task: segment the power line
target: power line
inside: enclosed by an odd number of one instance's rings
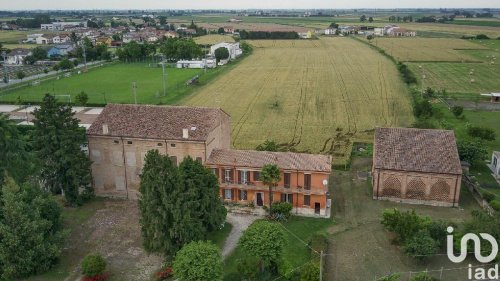
[[[284,275],[286,275],[291,273],[307,265],[308,264],[313,262],[314,258],[305,263],[291,270]],[[278,280],[284,277],[282,274],[281,276],[277,277],[278,278],[271,280],[274,281]]]
[[[301,239],[291,231],[286,228],[282,223],[278,221],[278,224],[281,225],[284,229],[298,240],[301,242],[307,247],[317,254],[320,255],[320,253],[314,249],[307,243]],[[324,253],[323,255],[325,255]]]

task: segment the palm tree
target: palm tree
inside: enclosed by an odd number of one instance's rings
[[[280,171],[278,166],[275,164],[268,164],[264,165],[261,172],[260,179],[263,183],[269,186],[269,212],[271,213],[272,204],[273,198],[272,192],[272,188],[277,185],[277,184],[281,179]]]

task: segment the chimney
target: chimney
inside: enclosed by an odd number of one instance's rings
[[[108,133],[109,135],[109,129],[107,124],[103,124],[102,126],[102,130],[103,134],[107,135]]]
[[[189,130],[187,129],[183,129],[183,134],[182,138],[184,139],[188,139],[189,137]]]

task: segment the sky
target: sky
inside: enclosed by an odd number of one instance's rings
[[[20,1],[4,0],[0,0],[0,10],[8,10],[59,9],[63,10],[74,9],[316,9],[377,8],[383,9],[390,8],[477,8],[481,7],[496,8],[500,8],[500,0],[287,0],[184,0],[112,0],[65,0],[67,1],[53,0],[44,1],[36,0],[24,0]]]

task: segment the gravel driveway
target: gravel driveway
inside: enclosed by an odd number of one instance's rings
[[[225,258],[234,250],[241,236],[243,231],[247,229],[254,221],[261,218],[261,217],[253,215],[249,215],[237,214],[228,213],[227,216],[226,221],[232,225],[232,228],[226,240],[222,250],[222,256]]]

